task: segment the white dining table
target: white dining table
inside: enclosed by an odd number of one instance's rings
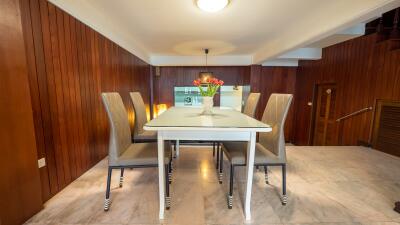
[[[248,141],[247,154],[246,174],[247,178],[245,194],[244,211],[246,221],[251,219],[251,200],[254,160],[256,140],[256,136],[257,132],[269,132],[273,129],[268,125],[237,111],[229,109],[224,109],[213,107],[213,115],[202,115],[202,108],[176,107],[172,107],[154,119],[145,124],[144,129],[151,131],[157,131],[158,135],[158,159],[159,181],[159,218],[164,220],[165,200],[164,154],[164,140],[192,140],[215,141]]]

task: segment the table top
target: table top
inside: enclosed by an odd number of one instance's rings
[[[224,109],[214,106],[212,115],[202,115],[202,108],[176,107],[171,107],[156,118],[145,124],[144,129],[147,130],[190,130],[201,130],[236,130],[247,131],[268,132],[272,130],[270,126],[235,110],[229,109]]]

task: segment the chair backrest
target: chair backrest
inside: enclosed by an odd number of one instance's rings
[[[112,92],[108,93],[102,93],[102,98],[108,117],[110,126],[109,157],[109,163],[111,164],[116,161],[121,154],[131,145],[132,141],[131,136],[131,132],[127,113],[125,108],[121,97],[119,93]]]
[[[246,101],[243,111],[243,113],[249,116],[254,118],[255,117],[255,113],[257,108],[260,97],[260,93],[250,93]]]
[[[291,94],[279,94],[273,93],[270,97],[267,104],[261,121],[273,127],[271,132],[261,132],[259,135],[259,143],[272,152],[278,156],[281,160],[286,160],[285,142],[284,133],[284,127],[286,118],[292,101],[293,95]]]
[[[145,105],[142,97],[140,93],[141,92],[130,92],[130,96],[133,104],[135,115],[134,134],[134,136],[144,132],[143,126],[147,123],[147,118]]]

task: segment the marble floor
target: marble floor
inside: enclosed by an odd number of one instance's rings
[[[252,202],[252,224],[292,224],[361,225],[400,225],[400,214],[393,211],[395,200],[400,200],[400,159],[368,148],[358,147],[309,147],[287,146],[288,168],[288,191],[289,201],[285,207],[280,204],[281,173],[279,168],[271,168],[270,177],[270,185],[265,184],[263,170],[255,171]],[[175,160],[173,178],[171,187],[172,205],[170,210],[166,212],[166,219],[162,221],[158,220],[158,177],[156,168],[126,170],[124,187],[118,188],[118,172],[114,173],[112,178],[111,209],[107,212],[102,211],[105,189],[107,158],[102,161],[46,203],[43,210],[28,221],[29,225],[79,224],[244,224],[242,205],[245,182],[245,167],[237,169],[234,188],[234,205],[232,210],[227,209],[226,201],[228,164],[225,160],[225,175],[223,184],[218,184],[211,148],[205,147],[181,147],[180,157]]]

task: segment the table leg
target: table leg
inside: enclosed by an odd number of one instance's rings
[[[256,136],[256,132],[250,132],[250,141],[248,142],[247,151],[247,164],[246,168],[247,174],[246,172],[247,180],[245,195],[245,203],[244,207],[245,211],[245,218],[246,222],[251,220],[251,202],[252,186],[253,178],[254,162],[255,152]]]
[[[165,180],[164,172],[165,174],[164,167],[164,140],[162,135],[161,132],[158,132],[158,158],[159,186],[159,219],[164,219],[165,201]]]
[[[176,157],[180,157],[179,156],[180,145],[179,140],[176,140],[176,151],[175,155],[176,153]]]

